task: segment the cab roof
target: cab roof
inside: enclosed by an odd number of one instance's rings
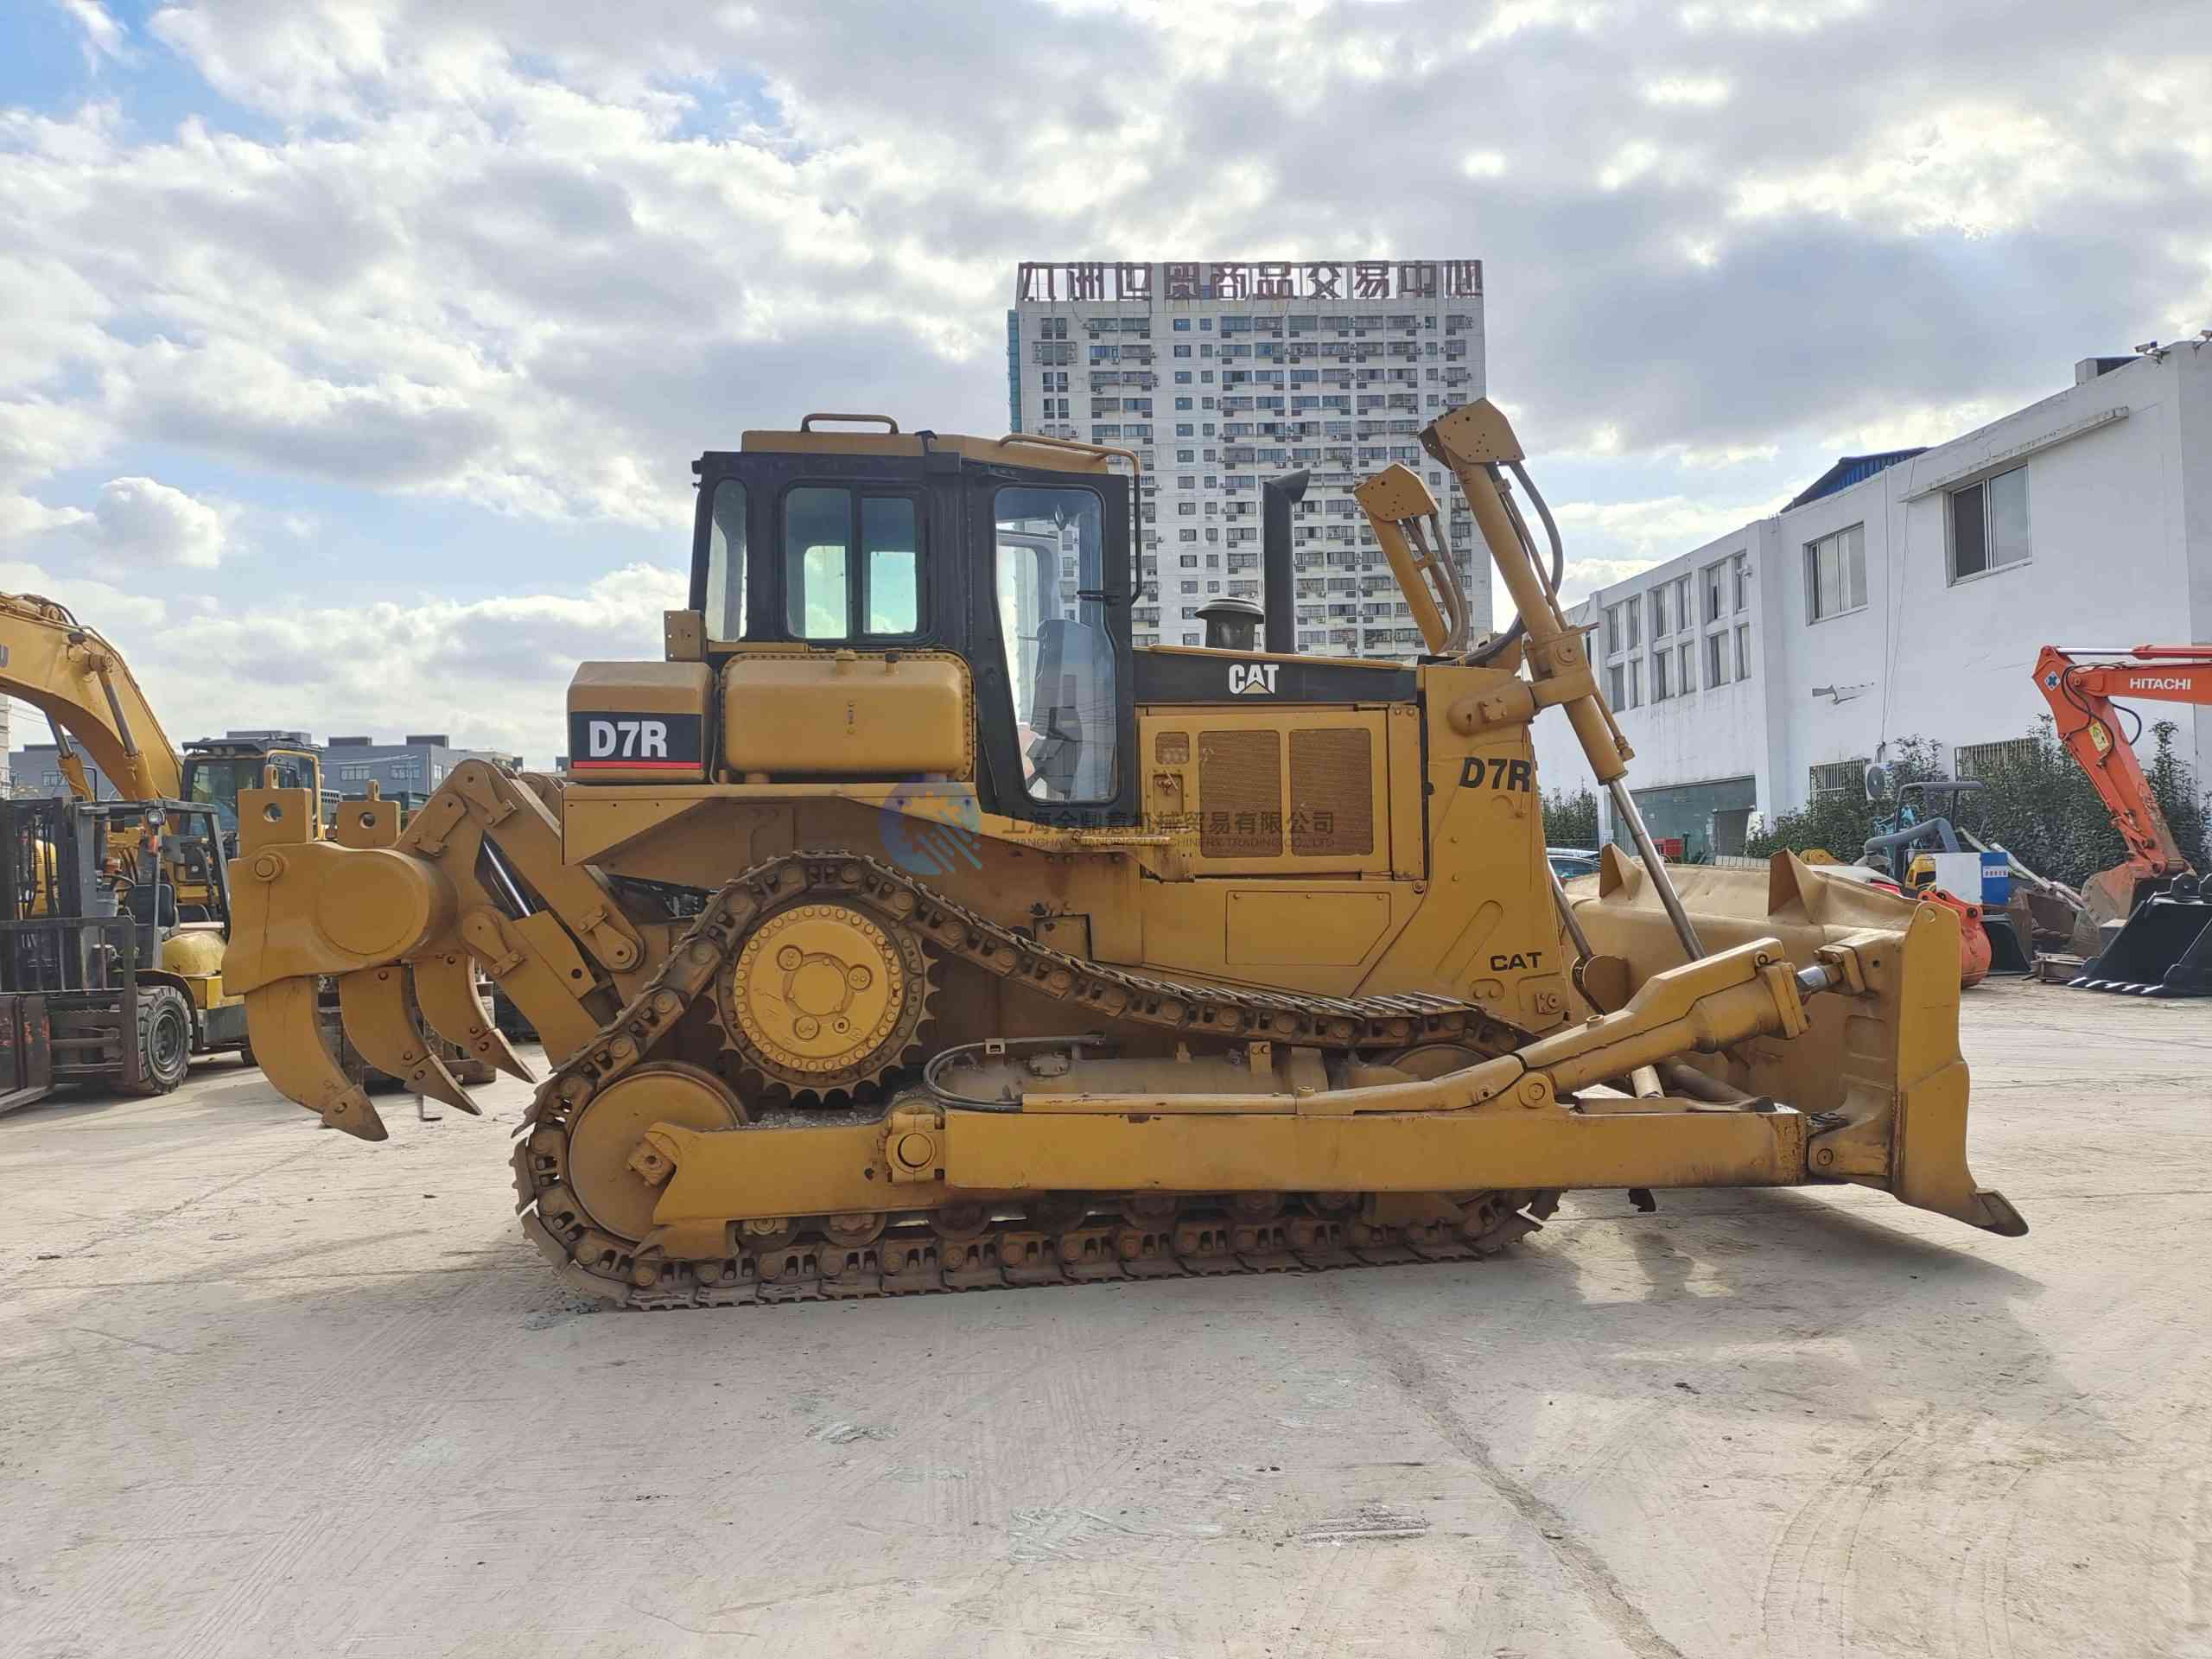
[[[1141,468],[1133,451],[1020,433],[995,439],[927,431],[902,432],[888,416],[809,415],[798,430],[748,429],[741,435],[741,452],[914,458],[931,453],[954,453],[973,461],[1085,474],[1112,474],[1118,461],[1135,472]],[[881,423],[887,430],[817,429],[811,423],[819,421]],[[702,470],[706,462],[730,453],[709,451],[694,470]]]

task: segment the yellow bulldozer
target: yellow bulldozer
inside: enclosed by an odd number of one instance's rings
[[[1565,1189],[1858,1184],[2002,1235],[2025,1224],[1968,1172],[1955,918],[1781,856],[1765,874],[1666,868],[1623,782],[1629,754],[1558,601],[1559,537],[1504,417],[1484,399],[1436,419],[1421,437],[1459,486],[1519,614],[1510,629],[1472,639],[1468,604],[1421,475],[1395,465],[1356,488],[1427,645],[1414,664],[1297,655],[1286,505],[1266,543],[1265,647],[1134,647],[1135,456],[1025,434],[994,441],[902,430],[884,417],[819,416],[701,457],[690,605],[668,615],[662,661],[582,663],[569,690],[569,758],[558,777],[463,764],[403,829],[388,803],[349,803],[321,841],[303,790],[246,791],[226,969],[270,1078],[328,1124],[378,1141],[385,1126],[316,1039],[315,984],[334,975],[348,1036],[373,1062],[464,1109],[470,1104],[408,1018],[408,1002],[463,1050],[533,1082],[472,990],[479,963],[541,1033],[548,1059],[512,1159],[524,1230],[579,1293],[643,1308],[1491,1255],[1541,1224]],[[1640,849],[1566,893],[1546,863],[1530,722],[1569,720]]]

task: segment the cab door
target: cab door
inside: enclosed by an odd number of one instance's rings
[[[1065,827],[1134,829],[1140,824],[1130,635],[1130,485],[1125,474],[1058,473],[969,463],[968,492],[972,598],[967,632],[977,689],[981,804],[1001,815]]]

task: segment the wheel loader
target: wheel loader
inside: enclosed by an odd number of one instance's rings
[[[1427,642],[1417,663],[1321,659],[1293,652],[1287,507],[1268,543],[1265,648],[1133,647],[1135,455],[1027,434],[992,440],[903,430],[885,417],[823,416],[701,456],[690,604],[668,614],[661,661],[582,663],[568,691],[569,756],[557,777],[464,763],[402,830],[390,803],[349,803],[321,841],[303,791],[247,791],[226,977],[243,991],[264,1071],[325,1123],[378,1141],[385,1127],[315,1037],[317,976],[334,975],[347,1034],[375,1064],[462,1109],[474,1109],[407,1014],[537,1087],[512,1156],[523,1229],[578,1293],[635,1308],[689,1306],[1493,1255],[1541,1224],[1566,1189],[1853,1184],[2006,1236],[2025,1224],[1968,1172],[1955,918],[1780,856],[1765,874],[1667,869],[1623,784],[1629,754],[1558,602],[1559,540],[1503,416],[1483,400],[1438,418],[1421,440],[1459,483],[1519,613],[1510,630],[1478,638],[1421,475],[1395,465],[1356,488]],[[1637,842],[1570,900],[1546,863],[1531,721],[1569,721]],[[473,992],[478,963],[542,1035],[549,1071],[535,1080]],[[1547,527],[1548,561],[1530,535],[1523,496]]]

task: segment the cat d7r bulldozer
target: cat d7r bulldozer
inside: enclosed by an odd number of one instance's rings
[[[1674,885],[1621,784],[1628,753],[1555,597],[1559,547],[1541,557],[1506,474],[1541,510],[1505,419],[1485,400],[1443,416],[1421,437],[1463,490],[1520,614],[1510,631],[1470,642],[1469,608],[1419,474],[1395,465],[1357,488],[1428,645],[1416,664],[1296,655],[1286,536],[1268,545],[1268,649],[1132,648],[1134,455],[1027,435],[991,441],[904,431],[881,417],[818,416],[702,457],[690,607],[668,615],[663,661],[583,663],[569,691],[569,758],[560,777],[463,763],[403,830],[386,803],[347,803],[327,840],[312,837],[302,791],[248,791],[229,960],[265,1071],[325,1122],[374,1141],[385,1130],[315,1038],[316,976],[336,976],[346,1031],[376,1065],[460,1107],[469,1104],[407,1017],[407,988],[437,1032],[528,1079],[471,988],[480,963],[541,1033],[550,1066],[518,1133],[512,1163],[524,1229],[579,1292],[634,1307],[692,1306],[1491,1254],[1540,1225],[1565,1190],[1856,1183],[2003,1235],[2025,1230],[2013,1207],[1968,1173],[1955,919],[1781,857],[1766,874],[1698,871]],[[1546,863],[1530,721],[1569,720],[1644,855],[1609,854],[1594,891],[1569,900]]]

